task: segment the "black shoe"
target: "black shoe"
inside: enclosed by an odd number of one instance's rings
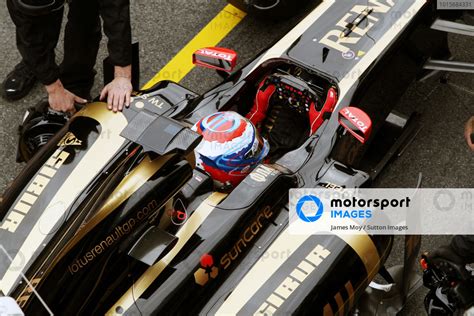
[[[24,62],[21,62],[15,66],[15,67],[7,76],[2,84],[1,93],[2,97],[8,100],[17,100],[22,98],[28,94],[31,90],[36,82],[36,78],[32,72],[28,68]]]

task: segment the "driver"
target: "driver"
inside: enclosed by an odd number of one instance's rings
[[[256,166],[262,162],[269,152],[269,144],[259,133],[253,124],[247,119],[235,112],[230,111],[228,112],[219,112],[203,117],[192,129],[204,137],[197,147],[195,151],[197,167],[205,171],[211,176],[214,181],[216,188],[221,191],[228,191],[236,187]]]

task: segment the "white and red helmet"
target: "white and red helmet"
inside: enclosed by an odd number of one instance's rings
[[[207,116],[200,120],[192,129],[204,137],[195,151],[197,166],[210,174],[219,189],[229,189],[236,186],[259,164],[260,164],[269,152],[269,147],[268,143],[259,133],[253,124],[247,119],[235,112],[218,112]]]

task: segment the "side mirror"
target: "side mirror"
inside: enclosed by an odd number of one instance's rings
[[[372,126],[372,122],[369,116],[365,112],[358,108],[354,107],[346,107],[339,111],[339,115],[338,119],[340,124],[343,128],[354,136],[359,141],[364,144],[371,135]]]
[[[204,67],[218,70],[219,71],[232,72],[236,66],[237,60],[237,53],[234,51],[229,49],[216,47],[212,47],[210,48],[205,48],[197,50],[193,55],[193,64]]]

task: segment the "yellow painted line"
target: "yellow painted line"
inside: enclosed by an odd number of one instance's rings
[[[200,48],[216,46],[220,42],[241,22],[246,15],[245,12],[229,4],[212,20],[165,66],[142,88],[145,89],[152,87],[153,85],[162,80],[171,80],[177,82],[181,81],[194,67],[192,60],[192,54]]]

